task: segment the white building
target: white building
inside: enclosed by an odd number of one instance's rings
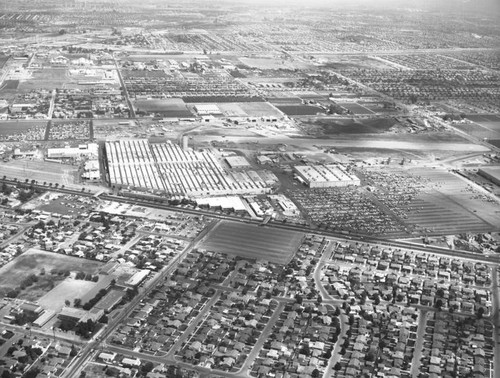
[[[89,158],[98,159],[98,145],[95,143],[91,143],[89,144],[83,144],[76,147],[53,148],[49,148],[47,152],[47,157],[50,159],[76,158]]]
[[[315,165],[313,166],[295,166],[294,169],[295,174],[306,183],[309,187],[314,188],[337,187],[342,187],[351,185],[360,186],[360,179],[356,176],[346,170],[346,168],[340,165]]]
[[[194,108],[198,115],[211,115],[218,114],[216,115],[222,114],[222,113],[218,106],[214,104],[199,104],[194,107]]]

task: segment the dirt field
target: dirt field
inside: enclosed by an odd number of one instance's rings
[[[32,249],[26,252],[4,266],[0,268],[0,296],[4,295],[10,290],[15,288],[30,274],[39,274],[42,268],[46,271],[47,282],[39,282],[35,285],[29,287],[21,293],[22,298],[37,299],[53,288],[50,284],[55,279],[48,279],[48,273],[53,269],[75,271],[82,271],[86,273],[96,273],[99,268],[103,265],[102,263],[59,254]],[[37,296],[30,294],[30,291],[36,291]]]
[[[34,179],[40,183],[47,182],[58,183],[61,185],[70,185],[76,183],[75,178],[77,170],[77,167],[65,164],[60,164],[51,162],[23,160],[13,160],[6,163],[2,163],[0,166],[0,176],[6,175],[8,177],[16,177],[21,180],[28,178],[30,180]]]
[[[46,68],[42,70],[38,70],[33,72],[33,77],[26,81],[22,81],[19,85],[18,89],[21,91],[29,91],[35,89],[39,89],[52,90],[56,88],[63,88],[64,84],[72,80],[67,76],[67,72],[66,68]]]
[[[264,116],[275,117],[282,117],[282,114],[274,107],[268,103],[264,102],[247,102],[243,103],[236,103],[248,116],[253,117],[260,117]]]
[[[207,239],[200,247],[205,249],[211,251],[235,255],[250,259],[264,260],[281,264],[285,264],[289,262],[299,247],[303,234],[284,230],[274,229],[247,224],[224,221],[219,224],[210,234]]]
[[[53,289],[38,300],[38,303],[43,307],[57,312],[63,307],[65,306],[65,301],[69,300],[72,306],[74,299],[81,298],[97,284],[90,281],[80,280],[76,280],[72,278],[68,278],[60,283]]]

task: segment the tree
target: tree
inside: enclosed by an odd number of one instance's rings
[[[141,369],[142,373],[146,375],[147,373],[151,372],[154,368],[154,364],[151,362],[149,361],[142,365]]]

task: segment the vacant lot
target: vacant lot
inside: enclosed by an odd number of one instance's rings
[[[240,223],[224,221],[219,224],[210,234],[201,247],[209,251],[217,252],[240,256],[249,259],[264,260],[281,264],[285,264],[289,262],[297,250],[304,235],[301,233],[283,230],[275,229]]]
[[[52,90],[58,88],[63,88],[64,84],[71,81],[68,77],[67,74],[66,68],[44,68],[46,69],[38,70],[33,72],[33,77],[26,81],[20,82],[18,89],[22,91],[26,91],[39,89]]]
[[[62,278],[50,278],[50,273],[54,268],[58,271],[80,271],[95,274],[102,265],[102,263],[59,254],[32,249],[26,252],[4,266],[0,268],[0,296],[4,295],[9,291],[19,286],[22,281],[31,274],[39,275],[42,269],[44,269],[46,278],[27,288],[21,293],[23,297],[32,297],[29,293],[33,290],[49,292],[54,287],[53,282]],[[42,297],[43,293],[37,297]]]
[[[52,162],[21,160],[13,160],[6,163],[2,163],[0,166],[0,176],[17,177],[21,181],[25,179],[34,180],[41,184],[45,182],[50,183],[58,183],[61,185],[68,185],[76,183],[77,167],[65,164],[60,164]]]

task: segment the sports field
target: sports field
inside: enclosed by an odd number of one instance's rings
[[[0,296],[4,295],[9,291],[19,286],[22,281],[31,274],[39,275],[42,269],[46,272],[44,276],[48,278],[52,269],[67,271],[80,271],[95,274],[104,263],[54,253],[31,249],[0,268]],[[29,287],[23,291],[22,296],[27,297],[31,300],[35,299],[28,292],[34,290],[47,292],[53,289],[48,281],[46,287],[42,287],[40,280],[37,284]],[[45,293],[41,293],[40,297]]]
[[[73,306],[74,299],[81,298],[94,287],[98,284],[91,281],[80,280],[76,280],[72,278],[68,278],[62,282],[38,300],[38,303],[43,307],[57,312],[63,307],[65,306],[65,301],[68,299]]]
[[[212,231],[200,247],[209,251],[218,252],[243,257],[249,259],[264,260],[275,263],[284,264],[289,262],[297,250],[304,235],[301,233],[264,227],[238,222],[223,221]]]

